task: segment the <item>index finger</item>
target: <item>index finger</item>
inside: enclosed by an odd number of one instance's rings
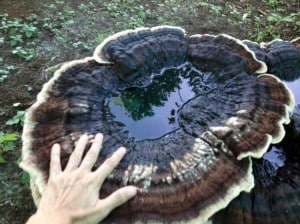
[[[104,161],[102,165],[98,167],[98,168],[95,172],[94,170],[94,175],[96,176],[95,180],[98,185],[102,185],[102,184],[104,181],[112,172],[118,165],[124,156],[126,152],[126,150],[124,147],[120,147],[116,152],[114,152],[112,156]]]
[[[60,157],[60,145],[56,143],[56,144],[53,145],[51,150],[51,154],[49,174],[50,178],[54,177],[62,171]]]
[[[85,134],[79,138],[79,139],[73,152],[70,157],[66,167],[64,171],[67,172],[69,172],[75,169],[77,169],[82,159],[82,157],[83,153],[88,141],[88,136]]]
[[[91,170],[97,159],[101,148],[102,148],[103,136],[103,135],[99,133],[99,134],[96,135],[93,143],[91,147],[85,156],[85,157],[82,162],[80,166],[82,168],[86,170]]]

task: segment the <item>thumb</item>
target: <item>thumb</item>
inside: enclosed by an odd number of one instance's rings
[[[76,224],[83,223],[97,223],[104,219],[111,211],[122,204],[126,202],[137,194],[137,188],[134,186],[128,186],[121,188],[116,191],[106,198],[104,199],[98,200],[98,201],[95,208],[91,210],[87,211],[83,211],[82,213],[76,215],[74,220]]]
[[[137,187],[133,186],[128,186],[121,188],[111,194],[111,195],[104,199],[98,201],[96,207],[96,208],[99,212],[99,221],[103,219],[114,209],[119,206],[123,204],[133,197],[137,194]]]

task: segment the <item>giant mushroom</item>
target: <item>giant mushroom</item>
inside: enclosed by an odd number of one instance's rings
[[[127,153],[117,169],[106,180],[101,191],[101,198],[106,196],[121,186],[132,184],[140,188],[137,196],[111,213],[105,221],[118,223],[151,222],[201,223],[206,221],[215,213],[226,206],[243,191],[248,192],[253,188],[252,157],[261,158],[271,143],[277,143],[281,141],[285,133],[283,125],[289,123],[289,112],[294,108],[294,98],[289,89],[275,76],[266,73],[267,67],[242,41],[226,35],[187,35],[182,28],[163,26],[151,28],[142,28],[121,32],[110,37],[97,47],[92,57],[65,63],[44,86],[36,101],[26,113],[24,129],[22,138],[23,142],[21,167],[30,173],[32,194],[37,207],[47,181],[51,145],[56,142],[62,145],[61,159],[64,167],[68,160],[74,145],[81,134],[86,133],[93,135],[99,132],[103,132],[105,141],[95,167],[99,165],[120,146],[127,147]]]

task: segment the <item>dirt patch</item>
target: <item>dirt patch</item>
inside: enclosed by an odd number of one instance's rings
[[[11,126],[5,125],[6,121],[14,116],[18,110],[26,110],[35,100],[37,94],[50,76],[45,73],[45,69],[65,61],[92,55],[93,49],[106,37],[116,32],[141,26],[174,25],[184,28],[189,34],[206,33],[214,34],[225,33],[241,39],[248,39],[259,42],[268,41],[279,37],[286,40],[290,40],[300,35],[300,4],[298,0],[276,1],[257,1],[253,0],[233,1],[228,2],[219,0],[209,1],[176,0],[156,1],[131,0],[125,1],[120,0],[102,1],[98,0],[82,1],[60,0],[53,1],[29,0],[1,0],[0,5],[1,24],[0,33],[0,81],[0,112],[0,131],[7,133],[16,132],[21,134],[22,128],[19,123]],[[30,214],[34,212],[34,208],[27,182],[22,180],[22,171],[18,168],[17,161],[20,156],[20,140],[17,140],[15,151],[3,153],[3,157],[8,161],[0,166],[0,223],[24,223]],[[18,107],[12,106],[17,103]]]
[[[37,13],[39,12],[39,8],[43,2],[44,1],[28,0],[21,0],[23,1],[15,0],[2,0],[0,3],[1,14],[5,14],[6,13],[15,18],[19,18],[27,16],[32,13]]]

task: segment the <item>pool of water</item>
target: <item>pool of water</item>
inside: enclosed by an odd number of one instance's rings
[[[145,139],[157,139],[179,128],[178,117],[178,113],[181,107],[188,101],[196,96],[196,93],[199,88],[205,88],[204,82],[198,81],[205,77],[205,74],[197,70],[189,64],[176,68],[165,69],[159,74],[154,75],[150,85],[142,87],[132,87],[121,90],[118,97],[114,97],[109,99],[108,107],[115,118],[114,120],[123,124],[129,132],[130,136],[135,138],[137,141]]]

